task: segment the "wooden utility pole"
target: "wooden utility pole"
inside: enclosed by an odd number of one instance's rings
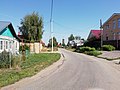
[[[103,45],[103,29],[102,20],[100,18],[100,24],[101,36],[101,49]]]

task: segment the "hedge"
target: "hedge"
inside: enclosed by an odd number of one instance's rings
[[[79,50],[79,52],[84,53],[82,52],[89,51],[95,51],[96,49],[95,48],[87,47],[80,47]]]
[[[103,45],[102,48],[104,51],[111,51],[115,50],[115,47],[111,45]]]

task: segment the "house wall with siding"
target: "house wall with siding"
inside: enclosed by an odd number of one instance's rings
[[[19,41],[15,38],[14,37],[10,31],[10,29],[8,27],[4,29],[3,32],[0,33],[0,53],[4,51],[4,50],[8,52],[14,53],[18,53],[19,51]],[[2,42],[2,43],[1,44],[1,42]]]
[[[0,35],[0,53],[4,51],[5,50],[8,52],[14,53],[18,53],[19,51],[19,41],[17,41],[17,39],[5,36]],[[1,44],[1,42],[2,42],[2,43]],[[1,49],[1,47],[2,47],[2,48]]]
[[[0,35],[5,36],[7,36],[13,38],[14,38],[12,34],[13,33],[11,33],[9,28],[6,28],[2,31],[5,31]]]

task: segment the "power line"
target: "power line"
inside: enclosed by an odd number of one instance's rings
[[[83,30],[84,29],[80,30],[82,29],[75,29],[61,24],[55,21],[52,22],[60,27],[65,28],[70,30],[68,31],[74,31],[72,30],[76,31],[74,30],[78,31],[81,31],[82,34]],[[92,26],[84,28],[87,29],[85,30],[96,27],[97,26],[98,26],[98,23]],[[98,27],[98,28],[99,28],[100,27]]]
[[[63,25],[55,21],[52,22],[59,26],[63,28],[65,28],[71,30],[80,30],[78,29],[74,29],[65,25]]]

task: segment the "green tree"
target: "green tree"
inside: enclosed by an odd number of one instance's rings
[[[25,16],[21,21],[21,27],[20,25],[19,29],[22,33],[24,39],[31,41],[40,41],[42,37],[43,31],[42,32],[43,26],[43,18],[41,16],[40,17],[38,13],[33,12],[32,14],[28,15]]]
[[[53,46],[56,47],[57,47],[58,43],[55,37],[53,37]],[[48,45],[48,47],[51,47],[52,45],[52,39],[50,39]]]
[[[72,33],[69,38],[68,36],[68,41],[71,41],[75,39],[75,38]]]

